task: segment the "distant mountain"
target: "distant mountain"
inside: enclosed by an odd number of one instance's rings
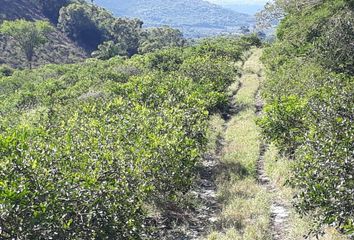
[[[260,4],[223,4],[225,5],[221,5],[225,8],[235,11],[252,15],[256,14],[258,11],[262,10],[264,6]]]
[[[248,14],[244,14],[230,10],[203,0],[117,0],[96,0],[95,3],[108,9],[118,16],[134,17],[139,18],[144,21],[145,26],[155,26],[168,25],[182,30],[186,37],[202,37],[220,34],[233,33],[240,33],[240,27],[251,27],[254,23],[254,18]]]

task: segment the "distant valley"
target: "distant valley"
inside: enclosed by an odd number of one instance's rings
[[[241,33],[243,29],[251,28],[254,24],[255,20],[253,16],[227,9],[215,4],[200,0],[133,0],[129,1],[121,0],[97,0],[96,3],[97,4],[108,9],[118,16],[135,17],[143,20],[146,27],[168,25],[182,30],[185,36],[189,38],[195,38],[204,37],[222,34],[234,34]]]

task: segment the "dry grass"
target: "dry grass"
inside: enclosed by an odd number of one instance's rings
[[[263,67],[261,61],[260,63],[260,58],[262,54],[262,49],[260,49],[254,48],[252,51],[253,53],[249,58],[244,64],[243,66],[243,70],[245,73],[249,73],[256,74],[259,76],[261,76],[263,71]]]

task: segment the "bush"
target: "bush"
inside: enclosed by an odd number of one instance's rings
[[[299,162],[295,169],[294,176],[291,181],[292,185],[301,189],[300,193],[297,196],[297,204],[298,208],[302,213],[307,214],[311,213],[317,217],[319,223],[334,225],[341,229],[344,233],[351,234],[354,232],[354,209],[353,205],[354,199],[354,167],[353,156],[354,148],[353,144],[354,140],[354,112],[352,103],[354,90],[353,85],[354,77],[350,77],[331,75],[328,80],[321,88],[317,89],[309,99],[309,112],[308,117],[309,129],[306,133],[305,139],[299,151]]]
[[[6,65],[0,65],[0,77],[3,76],[11,76],[13,74],[14,70],[10,67]]]
[[[297,148],[302,144],[304,139],[304,135],[307,131],[306,120],[304,117],[307,110],[305,100],[300,99],[295,96],[291,96],[287,97],[283,96],[281,99],[273,101],[271,104],[267,104],[264,110],[265,113],[263,117],[258,121],[258,125],[262,128],[264,136],[270,141],[276,144],[280,149],[285,151],[288,155],[293,156]]]

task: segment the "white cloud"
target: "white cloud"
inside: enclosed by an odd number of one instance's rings
[[[232,4],[249,5],[263,5],[270,0],[207,0],[210,2],[223,5],[228,4]]]

